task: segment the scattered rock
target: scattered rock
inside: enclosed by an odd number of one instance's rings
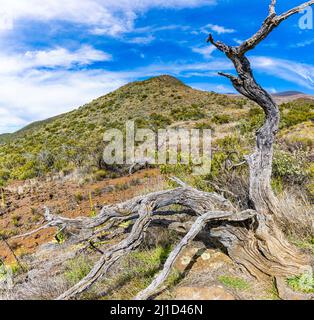
[[[190,287],[188,286],[184,287],[180,287],[175,290],[175,299],[178,300],[235,300],[235,297],[230,293],[225,290],[222,286],[214,285],[215,286],[207,287]]]
[[[191,268],[191,271],[211,271],[219,268],[225,265],[229,265],[229,266],[233,264],[232,260],[226,255],[218,250],[202,248],[197,247],[193,246],[194,247],[189,247],[184,250],[180,255],[177,260],[175,266],[178,271],[183,272],[190,268]]]

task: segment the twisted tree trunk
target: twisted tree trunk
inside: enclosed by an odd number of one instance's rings
[[[314,4],[314,1],[310,1],[278,16],[275,11],[276,0],[272,0],[269,10],[269,14],[259,31],[249,39],[236,47],[231,47],[219,42],[215,42],[211,34],[208,40],[228,57],[232,61],[237,72],[238,76],[223,73],[219,74],[230,79],[234,87],[238,92],[259,105],[265,113],[265,120],[263,126],[256,132],[256,145],[255,152],[246,158],[249,167],[250,177],[249,196],[253,207],[257,213],[255,229],[243,229],[228,225],[212,231],[226,246],[231,257],[246,268],[249,272],[257,277],[273,276],[286,277],[291,275],[300,274],[308,269],[309,262],[294,246],[290,245],[277,225],[278,220],[282,217],[282,213],[271,187],[271,181],[273,157],[273,146],[279,127],[280,116],[278,107],[270,94],[259,85],[254,78],[250,63],[245,54],[266,38],[273,29],[290,16],[301,11],[307,6]]]

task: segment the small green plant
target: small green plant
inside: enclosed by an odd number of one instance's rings
[[[313,272],[308,272],[299,276],[291,277],[293,278],[288,278],[287,281],[288,284],[293,290],[302,292],[307,293],[314,293],[314,276]]]
[[[78,204],[79,203],[84,200],[84,196],[79,192],[77,192],[76,194],[75,192],[74,198],[75,196],[75,200]]]
[[[77,283],[81,280],[90,272],[91,268],[91,263],[84,257],[80,256],[71,260],[67,263],[66,270],[64,274],[65,278],[69,283],[69,284],[73,285]]]
[[[158,246],[155,248],[133,252],[126,257],[122,265],[123,268],[121,273],[117,274],[110,284],[119,290],[114,290],[112,293],[104,298],[108,299],[120,299],[125,300],[130,299],[136,295],[140,291],[146,288],[151,282],[156,274],[160,269],[167,258],[172,249],[171,245],[166,246]],[[174,269],[166,281],[166,286],[172,286],[177,283],[181,275]]]
[[[127,183],[120,183],[116,185],[115,188],[117,191],[124,191],[128,189],[129,189],[129,184]]]
[[[55,238],[57,242],[57,243],[62,244],[64,243],[66,239],[65,234],[61,231],[63,230],[59,230],[55,236]]]
[[[298,247],[302,249],[304,249],[311,250],[314,255],[314,237],[310,237],[308,238],[299,240],[292,239],[291,241]]]
[[[17,227],[21,226],[21,216],[15,215],[12,217],[12,222],[15,227]]]
[[[276,149],[273,162],[273,177],[278,179],[282,179],[285,183],[286,182],[297,184],[302,184],[307,178],[307,173],[305,167],[305,161],[304,156],[302,152],[296,153],[293,155],[287,152]]]
[[[216,124],[226,124],[230,122],[231,122],[231,117],[229,115],[225,114],[217,114],[213,117],[212,121]]]
[[[132,223],[132,222],[130,219],[129,221],[121,222],[123,223],[119,224],[119,227],[122,228],[127,229]]]
[[[246,290],[250,288],[250,284],[245,280],[237,277],[229,276],[220,276],[218,279],[221,283],[230,288],[238,290]]]
[[[94,174],[94,175],[96,181],[101,181],[105,179],[108,175],[108,172],[105,170],[97,170]]]

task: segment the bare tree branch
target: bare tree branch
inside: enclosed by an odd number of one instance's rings
[[[275,6],[277,1],[272,0],[269,11],[269,15],[264,21],[261,27],[257,33],[256,33],[250,38],[237,47],[238,55],[240,56],[253,49],[273,31],[278,25],[289,17],[295,14],[300,12],[306,8],[314,4],[314,0],[309,1],[298,6],[278,16],[275,11]],[[227,46],[223,44],[219,44],[222,46]]]
[[[278,18],[280,21],[281,22],[285,20],[291,16],[293,15],[301,12],[308,7],[314,4],[314,0],[312,0],[298,6],[294,8],[293,8],[285,13],[281,14]]]
[[[276,12],[275,8],[277,0],[272,0],[269,8],[269,14],[270,16],[276,14]]]

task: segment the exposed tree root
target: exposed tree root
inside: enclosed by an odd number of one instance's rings
[[[125,254],[137,248],[141,243],[143,239],[145,231],[148,227],[151,220],[152,215],[153,203],[147,203],[144,201],[141,205],[139,212],[139,217],[136,221],[129,236],[124,240],[118,244],[112,247],[111,249],[104,253],[100,260],[98,261],[89,274],[82,280],[74,286],[57,298],[57,300],[63,300],[71,298],[84,291],[90,287],[96,281],[103,275],[107,273],[108,269]]]
[[[168,211],[157,211],[174,204],[179,204],[191,210],[191,221],[197,217],[190,230],[170,254],[161,272],[153,281],[149,287],[137,295],[136,299],[147,299],[154,295],[167,278],[176,259],[180,253],[200,232],[208,223],[213,222],[222,226],[210,231],[209,236],[218,238],[227,251],[230,257],[256,277],[264,279],[269,276],[287,276],[300,274],[307,266],[306,261],[301,259],[302,255],[288,256],[290,245],[281,237],[281,233],[271,235],[264,221],[259,221],[258,213],[253,210],[244,211],[239,213],[226,199],[217,194],[202,192],[187,186],[179,180],[174,180],[184,187],[153,193],[132,199],[123,203],[105,207],[96,218],[85,218],[69,219],[52,215],[47,208],[46,215],[49,226],[56,226],[76,232],[74,241],[93,241],[97,242],[97,238],[104,230],[116,232],[118,225],[125,221],[135,222],[128,236],[119,243],[109,248],[100,248],[101,257],[87,276],[56,299],[63,300],[74,298],[89,288],[99,279],[105,277],[112,266],[125,255],[139,247],[143,240],[145,232],[154,218],[159,216],[179,213]],[[284,244],[287,252],[281,251]],[[28,236],[30,233],[19,236],[21,237]]]
[[[192,226],[190,230],[181,241],[174,249],[170,254],[165,263],[162,271],[157,276],[150,285],[136,296],[134,300],[145,300],[150,298],[156,293],[158,289],[163,283],[167,278],[170,273],[173,266],[177,258],[182,251],[201,231],[205,227],[208,222],[213,221],[223,220],[242,221],[255,217],[255,212],[249,210],[239,214],[235,214],[231,212],[208,212],[197,218],[195,222]]]

